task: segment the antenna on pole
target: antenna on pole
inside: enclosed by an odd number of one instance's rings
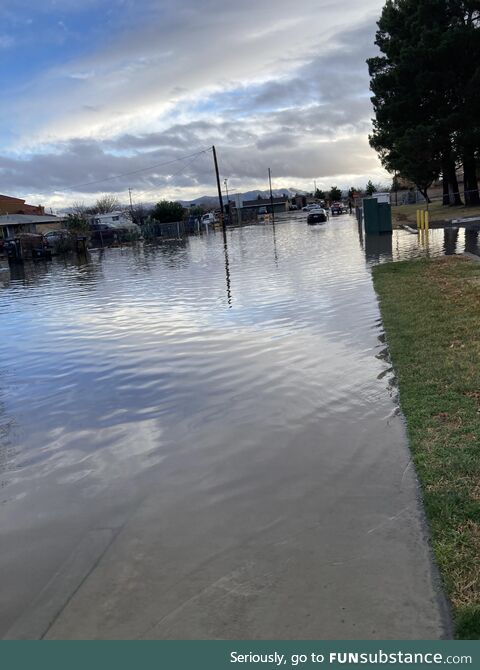
[[[275,221],[275,215],[274,210],[273,195],[272,191],[271,174],[271,170],[272,169],[268,168],[269,181],[270,193],[270,201],[272,212],[272,222],[274,225]]]
[[[222,192],[221,188],[219,171],[217,158],[216,149],[214,145],[212,147],[216,177],[218,193],[221,216],[222,226],[225,227],[224,209],[223,202]]]

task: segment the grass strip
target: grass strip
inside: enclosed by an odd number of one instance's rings
[[[401,407],[406,418],[411,449],[423,492],[424,503],[431,530],[433,548],[454,613],[457,639],[480,639],[480,263],[461,257],[450,257],[436,260],[423,259],[377,266],[373,271],[374,286],[379,297],[384,327],[391,357],[399,383]]]
[[[430,223],[450,221],[453,219],[461,218],[480,217],[480,207],[476,206],[457,206],[447,207],[443,206],[441,202],[435,202],[428,205]],[[392,218],[395,223],[400,224],[416,225],[416,213],[418,209],[426,209],[426,204],[412,204],[410,205],[401,205],[392,207]]]

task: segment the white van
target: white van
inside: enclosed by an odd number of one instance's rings
[[[203,215],[201,220],[203,224],[211,224],[215,223],[216,219],[215,213],[214,212],[210,212],[204,215]]]

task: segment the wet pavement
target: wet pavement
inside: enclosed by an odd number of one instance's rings
[[[157,247],[143,246],[92,253],[90,260],[29,264],[12,275],[0,271],[0,492],[0,573],[2,577],[0,636],[29,638],[434,639],[450,635],[449,620],[432,562],[392,372],[386,356],[379,311],[369,272],[370,264],[424,254],[439,255],[474,243],[462,229],[448,241],[443,231],[431,231],[428,246],[403,230],[390,237],[364,241],[355,220],[345,215],[319,227],[308,227],[300,214],[275,226],[241,228]]]

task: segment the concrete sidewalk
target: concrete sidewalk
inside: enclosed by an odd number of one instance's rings
[[[380,413],[362,426],[346,421],[339,423],[336,434],[325,435],[311,427],[299,432],[295,445],[279,441],[275,449],[222,458],[216,451],[190,454],[176,462],[175,468],[162,478],[157,493],[150,495],[121,529],[95,529],[76,552],[76,568],[65,566],[25,616],[12,627],[7,637],[62,639],[216,639],[437,639],[450,636],[449,616],[432,563],[414,472],[410,463],[402,419],[397,415],[384,417]]]

